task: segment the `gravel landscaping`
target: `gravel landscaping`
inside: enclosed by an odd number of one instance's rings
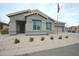
[[[38,35],[34,36],[36,35],[32,36],[34,35],[30,36],[26,36],[25,34],[13,35],[14,36],[10,35],[1,35],[0,33],[0,55],[5,55],[3,56],[7,55],[11,56],[9,55],[16,55],[25,54],[26,53],[27,54],[35,52],[44,50],[57,48],[65,46],[74,44],[79,43],[79,33],[59,33],[57,36],[57,34],[43,35]],[[60,36],[62,36],[62,39],[59,39]],[[15,43],[15,39],[17,39],[16,44]]]

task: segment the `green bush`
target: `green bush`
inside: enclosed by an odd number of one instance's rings
[[[30,40],[30,42],[33,42],[34,40],[35,39],[31,37]]]
[[[0,31],[2,35],[3,34],[8,34],[8,29],[4,29]]]
[[[70,38],[67,36],[65,36],[65,38]]]
[[[46,39],[43,37],[42,36],[41,41],[44,41]]]
[[[72,31],[72,33],[75,33],[75,31]]]
[[[62,39],[62,35],[61,37],[60,35],[58,39]]]
[[[16,44],[21,42],[17,39],[15,39],[14,43]]]
[[[52,40],[55,38],[52,36],[49,38]]]

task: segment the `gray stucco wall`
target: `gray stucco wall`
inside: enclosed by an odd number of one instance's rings
[[[55,30],[56,34],[58,29],[58,32],[64,32],[65,30],[64,31],[64,26],[58,26],[60,27],[55,27]]]
[[[24,14],[20,14],[10,17],[9,31],[9,34],[17,34],[16,30],[17,32],[16,28],[17,26],[16,22],[17,20],[20,21],[26,21],[25,28],[25,33],[26,35],[33,34],[43,34],[52,33],[56,33],[57,28],[55,26],[54,22],[52,20],[43,18],[43,17],[37,14],[29,16],[26,16],[26,19],[24,15],[25,14],[27,13],[22,13]],[[37,31],[33,30],[33,24],[32,20],[41,20],[42,22],[42,27],[40,31]],[[46,22],[51,22],[52,24],[52,31],[48,32],[47,30],[46,32]],[[58,31],[61,32],[62,32],[62,27],[58,27]]]
[[[31,15],[33,16],[28,16],[26,19],[26,35],[33,34],[45,34],[50,33],[54,33],[54,22],[49,19],[46,19],[42,17],[39,15]],[[40,31],[37,31],[33,30],[33,24],[32,20],[41,20],[42,24],[42,27]],[[51,32],[47,32],[46,29],[46,22],[51,22],[52,24],[52,31]]]
[[[16,30],[17,32],[16,28],[16,24],[17,26],[16,22],[17,20],[20,21],[25,21],[25,19],[24,15],[25,13],[16,15],[15,15],[11,17],[10,17],[9,30],[9,34],[17,34]]]
[[[59,24],[55,23],[55,33],[57,33],[57,31],[60,32],[65,32],[65,23],[57,23]]]
[[[9,29],[9,34],[16,34],[16,19],[15,21],[13,17],[10,17]]]

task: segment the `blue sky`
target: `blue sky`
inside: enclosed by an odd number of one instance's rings
[[[55,3],[0,3],[0,21],[8,23],[10,21],[8,17],[6,15],[10,13],[12,13],[18,11],[29,9],[38,9],[49,16],[56,20],[57,18],[57,4]],[[63,3],[61,4],[60,2],[59,6],[60,4],[60,9],[59,16],[58,20],[66,23],[67,26],[75,25],[79,25],[79,4],[77,3]]]

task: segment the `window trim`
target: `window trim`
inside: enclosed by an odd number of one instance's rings
[[[46,22],[46,32],[47,31],[52,31],[52,23],[50,22]],[[50,24],[50,30],[48,30],[47,26],[49,26],[47,24]]]
[[[39,29],[34,29],[34,22],[33,25],[33,30],[36,31],[41,31],[42,27],[42,21],[40,20],[33,19],[32,22],[36,21],[40,21],[41,25],[40,23],[40,29],[38,30]]]

